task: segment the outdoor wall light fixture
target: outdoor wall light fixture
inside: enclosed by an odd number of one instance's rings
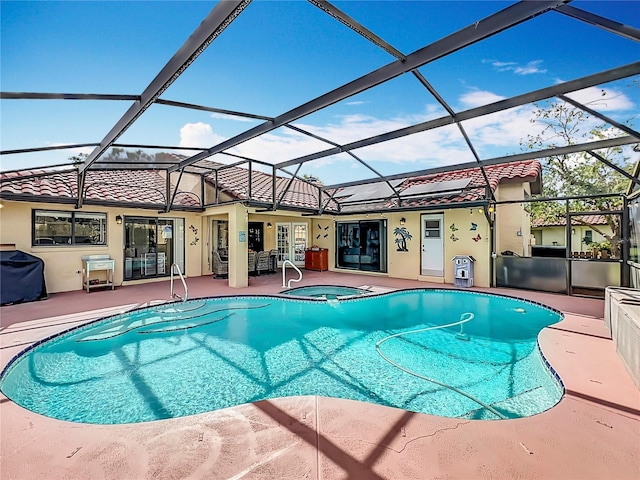
[[[122,216],[118,215],[115,218],[117,224],[120,225],[121,225],[123,220]]]
[[[272,223],[270,222],[267,223],[267,228],[270,229],[272,228]]]
[[[402,217],[400,220],[400,225],[405,225],[406,221],[405,217]]]
[[[572,235],[573,234],[577,233],[575,232],[575,228],[572,228],[571,231]]]

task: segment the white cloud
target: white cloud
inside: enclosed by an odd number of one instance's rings
[[[548,69],[541,68],[544,60],[532,60],[523,65],[517,63],[519,62],[491,60],[484,59],[481,63],[489,63],[496,69],[501,72],[508,72],[510,71],[518,75],[529,75],[539,73],[546,73]]]
[[[89,147],[84,147],[72,148],[64,150],[66,152],[71,156],[76,156],[80,154],[89,154],[96,148],[92,146],[87,146]],[[50,143],[50,147],[51,146],[55,147],[60,146],[72,145],[72,143],[66,142],[59,142],[55,143]]]
[[[472,108],[482,106],[487,104],[492,103],[505,99],[505,97],[496,94],[492,92],[480,90],[474,90],[469,92],[462,95],[459,100],[464,107],[468,108]]]
[[[636,108],[634,102],[624,93],[619,90],[609,88],[595,87],[590,87],[585,89],[573,92],[566,95],[574,100],[595,110],[600,112],[609,111],[615,111],[630,110]]]
[[[226,114],[214,112],[210,116],[215,119],[230,120],[240,122],[256,122],[257,120],[247,117]]]
[[[353,106],[361,105],[369,102],[361,101],[352,101],[350,102],[346,102],[346,105]]]
[[[383,173],[399,173],[445,165],[472,162],[474,158],[457,126],[452,124],[447,126],[354,150],[353,153]],[[484,159],[520,152],[520,143],[528,135],[538,135],[545,126],[539,122],[531,123],[536,107],[532,105],[524,105],[463,122],[463,126],[478,154]],[[317,125],[296,122],[295,126],[341,145],[396,130],[445,115],[444,110],[439,105],[426,105],[421,112],[384,118],[357,113],[334,117],[331,122]],[[234,147],[230,152],[270,163],[277,163],[333,148],[331,144],[315,139],[296,131],[285,128],[281,128]],[[339,183],[360,178],[370,178],[375,176],[346,154],[342,153],[309,162],[303,167],[302,172],[312,171],[327,184]],[[202,123],[185,124],[180,133],[182,146],[198,146],[209,147],[224,140],[222,136],[215,133],[209,125]],[[460,96],[457,103],[460,109],[472,108],[503,100],[503,96],[487,90],[471,90]],[[632,103],[626,96],[611,88],[603,98],[608,102],[608,107],[629,108]],[[588,89],[578,92],[576,96],[598,93],[601,89]],[[585,125],[586,132],[591,126],[601,122],[596,119],[589,119]]]
[[[540,68],[541,63],[542,65],[542,60],[535,60],[529,62],[525,65],[514,68],[514,73],[521,75],[528,75],[538,73],[546,73],[547,69]]]
[[[535,107],[531,105],[524,105],[469,120],[462,124],[482,159],[495,156],[491,151],[495,147],[507,148],[513,153],[520,151],[520,141],[526,138],[527,134],[534,135],[540,134],[545,125],[531,123]]]
[[[213,132],[211,126],[202,122],[195,123],[186,123],[180,130],[180,139],[179,146],[184,147],[199,147],[208,148],[225,140],[225,137],[219,135]]]

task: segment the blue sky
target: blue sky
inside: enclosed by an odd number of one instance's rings
[[[2,91],[140,94],[214,6],[216,2],[99,2],[1,1],[1,85]],[[274,117],[394,60],[390,55],[373,45],[308,2],[255,0],[164,94],[162,98]],[[455,111],[465,109],[640,60],[638,44],[552,11],[419,69]],[[346,143],[444,115],[444,110],[411,74],[407,74],[294,122],[336,143]],[[0,106],[2,150],[100,141],[130,105],[124,101],[3,100]],[[507,6],[512,2],[348,1],[333,3],[406,55]],[[117,141],[123,143],[209,147],[257,124],[243,119],[231,119],[205,112],[154,105]],[[456,128],[445,128],[354,151],[382,173],[391,174],[474,160]],[[482,159],[520,152],[519,141],[532,128],[529,122],[533,106],[524,106],[464,125]],[[273,163],[326,149],[329,145],[285,129],[280,129],[232,150],[236,153]],[[620,121],[630,119],[640,111],[640,87],[629,88],[632,78],[575,94],[575,98]],[[370,173],[344,154],[306,164],[300,172],[318,175],[326,184],[372,177]],[[640,1],[574,1],[572,5],[640,29]],[[3,170],[61,163],[79,151],[65,150],[19,155],[5,155],[0,159]],[[230,161],[221,156],[211,160]]]

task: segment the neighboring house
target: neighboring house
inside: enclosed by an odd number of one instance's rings
[[[604,235],[613,236],[613,231],[609,225],[605,215],[581,215],[573,218],[570,232],[571,240],[570,249],[574,257],[581,253],[592,252],[595,245],[600,245],[608,240]],[[566,227],[567,223],[565,217],[560,217],[551,221],[539,219],[534,220],[531,226],[531,232],[535,239],[535,245],[540,246],[553,246],[562,247],[566,246],[567,231]]]
[[[88,170],[84,185],[84,194],[78,200],[78,177],[74,168],[63,171],[52,169],[28,170],[0,174],[1,223],[0,241],[44,259],[48,291],[55,292],[81,289],[81,256],[105,253],[116,261],[115,285],[166,278],[171,264],[177,264],[188,277],[212,273],[211,251],[218,251],[229,258],[228,284],[237,287],[248,286],[248,252],[277,249],[279,265],[286,259],[304,267],[305,250],[313,245],[328,249],[329,269],[453,284],[452,258],[456,255],[472,255],[475,259],[475,285],[490,286],[492,259],[490,253],[510,250],[523,255],[528,248],[529,216],[518,201],[541,191],[541,164],[532,160],[484,167],[484,174],[479,167],[368,183],[327,191],[316,183],[276,176],[262,171],[201,161],[167,177],[164,170],[134,170],[130,169]],[[494,205],[494,201],[515,201],[514,203]]]

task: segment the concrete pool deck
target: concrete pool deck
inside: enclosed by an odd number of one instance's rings
[[[472,478],[575,479],[579,478],[634,479],[640,478],[640,394],[617,355],[603,323],[604,301],[508,289],[478,289],[532,300],[557,308],[565,314],[564,321],[543,330],[538,339],[544,354],[563,380],[567,391],[560,403],[548,411],[528,418],[502,421],[472,421],[438,417],[353,401],[313,396],[269,400],[187,417],[139,424],[100,426],[57,421],[26,410],[0,395],[0,479],[161,479],[168,478],[215,479],[381,479]],[[0,307],[0,369],[19,351],[36,341],[77,324],[137,306],[169,299],[169,285],[167,281],[107,290],[54,294],[44,301]],[[301,285],[326,285],[369,286],[377,290],[441,286],[421,282],[342,273],[305,271]],[[274,293],[281,292],[281,275],[251,277],[249,289],[230,289],[225,281],[203,277],[187,278],[190,298],[220,295]]]

